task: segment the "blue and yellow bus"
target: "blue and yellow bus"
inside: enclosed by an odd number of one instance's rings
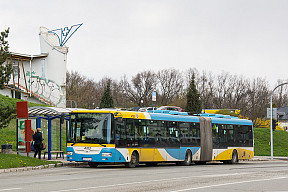
[[[191,116],[181,112],[174,114],[140,112],[107,110],[80,110],[71,112],[71,116],[70,125],[67,130],[67,161],[88,162],[90,167],[96,167],[100,164],[111,164],[124,163],[126,167],[134,167],[141,163],[145,163],[148,165],[155,165],[161,162],[174,162],[181,165],[189,165],[193,162],[200,164],[215,160],[227,163],[236,163],[240,160],[251,159],[254,155],[253,126],[250,120],[241,119],[224,116],[222,118],[216,117]]]

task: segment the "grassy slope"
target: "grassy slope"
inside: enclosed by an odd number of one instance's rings
[[[6,96],[4,96],[0,94],[0,105],[3,104],[15,106],[15,110],[16,108],[16,102],[21,101],[25,101],[23,100],[12,98],[10,98]],[[28,107],[41,106],[49,106],[47,105],[33,103],[28,102]]]
[[[255,150],[255,156],[269,156],[271,155],[270,140],[270,129],[264,128],[254,128],[254,132]],[[277,130],[273,132],[273,146],[274,156],[288,156],[288,133],[283,131]]]
[[[17,167],[34,166],[57,163],[56,161],[48,161],[36,159],[30,157],[26,157],[18,155],[12,154],[4,154],[0,153],[0,169],[10,168]],[[0,144],[4,144],[9,143],[7,144],[12,144],[14,152],[16,149],[16,136],[17,138],[16,131],[16,119],[12,119],[8,127],[3,129],[0,129]],[[4,96],[0,94],[0,105],[4,106],[5,105],[9,105],[15,107],[15,114],[16,112],[16,102],[20,101],[24,101],[23,100],[15,99]],[[28,107],[42,106],[46,106],[47,107],[49,105],[44,105],[33,103],[28,103]]]
[[[16,150],[16,119],[12,119],[10,122],[9,126],[6,128],[0,129],[0,144],[4,144],[9,143],[7,144],[12,144],[14,150]],[[16,102],[20,101],[24,101],[23,100],[11,98],[4,96],[0,94],[0,106],[9,105],[14,107],[15,109],[15,118],[16,116]],[[47,107],[49,105],[45,105],[33,103],[28,102],[28,107],[42,106],[46,106]]]

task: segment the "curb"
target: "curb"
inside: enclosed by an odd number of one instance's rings
[[[11,173],[27,171],[36,170],[51,168],[64,167],[77,167],[85,163],[69,162],[60,162],[62,163],[52,164],[42,165],[33,167],[29,166],[30,167],[24,167],[12,168],[4,169],[0,169],[0,174],[3,173]]]

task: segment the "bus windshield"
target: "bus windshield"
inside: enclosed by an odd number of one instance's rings
[[[68,142],[72,142],[74,143],[78,142],[85,143],[109,144],[110,144],[112,139],[111,138],[111,114],[97,113],[82,113],[84,114],[78,113],[80,114],[71,114],[71,126],[69,130],[68,131]]]

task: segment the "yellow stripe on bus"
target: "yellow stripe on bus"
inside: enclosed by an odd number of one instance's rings
[[[77,146],[80,147],[78,146],[83,147],[110,147],[115,148],[115,144],[101,144],[103,145],[99,144],[85,143],[76,143],[73,145],[73,143],[67,143],[67,146]]]
[[[125,112],[121,111],[107,110],[75,110],[74,112],[73,110],[71,114],[76,113],[112,113],[114,116],[115,117],[127,118],[140,119],[146,119],[146,118],[143,112],[123,111]]]
[[[254,152],[250,150],[238,148],[236,149],[235,147],[235,150],[237,150],[238,158],[239,160],[250,159],[254,157]],[[232,159],[232,155],[234,148],[232,149],[228,149],[222,152],[216,156],[213,160],[230,160]]]

